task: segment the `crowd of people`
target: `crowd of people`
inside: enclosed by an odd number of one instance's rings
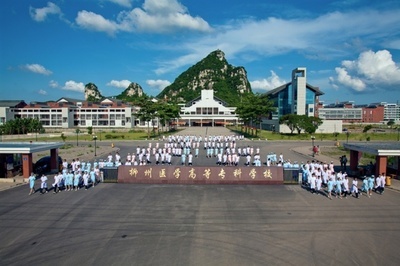
[[[197,158],[213,159],[215,161],[209,163],[221,166],[237,166],[241,165],[258,167],[264,165],[270,166],[273,165],[282,166],[288,168],[294,167],[295,168],[301,166],[296,162],[292,162],[283,158],[283,153],[278,156],[274,153],[267,154],[264,161],[261,155],[259,147],[238,145],[244,136],[233,135],[225,136],[203,136],[185,135],[172,135],[163,138],[161,142],[154,143],[150,142],[143,146],[137,146],[135,150],[127,154],[125,158],[122,158],[118,151],[114,155],[110,153],[105,161],[98,162],[102,166],[137,165],[146,165],[150,164],[161,165],[169,165],[173,164],[188,165],[192,165],[196,163]]]
[[[334,197],[342,199],[352,195],[357,198],[364,193],[370,198],[373,191],[383,194],[386,178],[384,173],[376,177],[372,175],[364,177],[360,189],[357,178],[352,178],[351,182],[345,170],[347,161],[344,155],[340,159],[342,171],[335,171],[333,161],[329,164],[320,162],[314,160],[300,163],[284,158],[282,153],[278,155],[272,152],[266,155],[265,161],[262,160],[259,147],[238,145],[244,136],[233,135],[225,136],[204,136],[173,135],[163,138],[161,142],[149,142],[144,146],[137,146],[133,152],[127,154],[124,160],[117,150],[114,154],[110,153],[105,160],[94,161],[93,165],[89,162],[80,162],[79,158],[73,159],[71,163],[63,161],[63,170],[54,176],[54,181],[51,186],[54,194],[63,191],[76,191],[82,188],[87,189],[100,181],[100,168],[124,165],[146,165],[150,164],[161,165],[166,165],[176,164],[192,166],[198,157],[214,160],[215,165],[224,166],[251,166],[258,167],[264,165],[269,166],[273,165],[298,169],[302,172],[302,183],[314,194],[325,194],[330,200]],[[44,174],[40,178],[40,191],[43,195],[50,190],[47,185],[48,179]],[[33,194],[36,177],[33,172],[29,179],[31,189],[29,195]],[[242,157],[244,162],[240,163]]]
[[[334,197],[339,199],[346,198],[351,195],[358,199],[364,192],[367,197],[372,197],[372,192],[383,194],[385,189],[386,179],[385,172],[376,177],[373,175],[363,177],[361,188],[359,188],[359,181],[355,176],[350,183],[350,179],[345,171],[339,171],[335,172],[333,162],[329,164],[315,161],[309,161],[301,167],[303,176],[302,184],[314,194],[321,194],[325,195],[330,199]]]
[[[82,188],[88,189],[89,187],[93,187],[99,182],[100,178],[100,168],[99,164],[95,161],[93,165],[89,162],[80,162],[79,158],[72,160],[71,164],[69,164],[64,161],[62,170],[53,176],[54,180],[51,184],[50,189],[47,183],[51,181],[47,177],[44,172],[40,178],[40,185],[39,192],[43,194],[47,193],[52,190],[54,194],[58,193],[62,191],[77,191]],[[33,172],[29,178],[30,189],[29,196],[36,192],[35,187],[35,183],[37,176]]]

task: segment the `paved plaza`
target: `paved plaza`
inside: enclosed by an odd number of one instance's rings
[[[400,243],[400,192],[388,189],[383,195],[373,194],[371,198],[366,197],[328,200],[325,195],[314,195],[298,185],[257,186],[251,185],[156,185],[102,184],[88,190],[66,191],[56,194],[49,193],[42,195],[38,193],[28,196],[28,185],[20,186],[0,192],[0,260],[3,265],[223,265],[398,265],[400,261],[399,247]],[[286,142],[271,143],[255,140],[264,151],[282,149],[283,155],[306,161],[308,157],[292,150],[298,146],[305,145]],[[126,142],[121,145],[121,154],[138,144]],[[199,135],[199,128],[194,128]]]

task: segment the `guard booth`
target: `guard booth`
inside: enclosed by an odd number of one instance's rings
[[[299,176],[301,172],[301,169],[299,168],[284,168],[283,173],[283,183],[286,184],[299,184]]]
[[[8,177],[7,174],[14,174],[14,168],[19,166],[17,162],[9,158],[21,158],[19,163],[22,170],[22,174],[24,178],[28,178],[33,170],[33,165],[32,154],[38,152],[46,151],[50,151],[51,160],[50,161],[51,169],[58,170],[57,160],[58,156],[58,149],[64,144],[59,142],[0,142],[0,168],[1,166],[0,174],[0,178]]]
[[[355,143],[346,143],[342,146],[350,151],[350,169],[352,173],[359,173],[359,160],[364,152],[375,156],[375,161],[376,161],[374,174],[377,176],[383,173],[388,177],[395,177],[400,175],[400,165],[399,161],[400,153],[400,142],[359,142]],[[393,157],[397,158],[397,164],[394,170],[388,167],[388,157]],[[388,180],[386,185],[390,185],[390,180]]]

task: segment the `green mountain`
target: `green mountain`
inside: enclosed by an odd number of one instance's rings
[[[95,102],[100,101],[103,97],[98,89],[98,87],[93,83],[89,83],[87,84],[86,84],[84,89],[85,99],[87,101]]]
[[[132,82],[125,90],[118,95],[116,96],[110,96],[110,98],[114,98],[126,102],[136,102],[143,98],[147,98],[147,96],[140,85],[134,82]],[[94,102],[98,102],[104,99],[105,98],[101,93],[98,88],[94,83],[89,83],[85,85],[84,95],[85,93],[85,100],[88,101]]]
[[[196,98],[201,95],[201,90],[208,89],[213,89],[216,97],[228,103],[228,105],[235,106],[240,102],[241,95],[247,93],[251,93],[251,87],[247,77],[247,73],[244,67],[235,67],[229,64],[225,58],[225,55],[220,49],[212,52],[206,57],[188,69],[177,77],[174,82],[165,88],[156,98],[161,98],[181,102],[187,102]]]
[[[143,89],[138,83],[132,82],[122,93],[116,96],[117,99],[122,100],[126,102],[136,102],[139,98],[146,97],[147,97],[145,93],[144,94]]]

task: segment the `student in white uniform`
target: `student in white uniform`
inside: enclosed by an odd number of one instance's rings
[[[61,173],[59,171],[59,174],[54,175],[54,183],[52,184],[53,188],[53,194],[55,194],[59,192],[59,188],[58,186],[60,182],[60,177]]]
[[[382,195],[384,192],[386,182],[386,178],[385,173],[383,173],[379,176],[380,178],[380,187],[378,189],[379,193]]]
[[[318,195],[321,191],[322,181],[323,183],[321,176],[318,176],[316,180],[316,192]]]
[[[349,183],[348,176],[346,175],[345,174],[343,181],[342,179],[343,190],[344,196],[346,199],[349,194],[350,196]]]
[[[47,179],[48,181],[47,175],[46,177],[43,173],[42,175],[41,180],[41,194],[48,193],[47,186]]]
[[[88,188],[89,175],[87,171],[85,171],[82,177],[83,179],[83,181],[85,188],[86,191]]]
[[[313,195],[316,191],[316,178],[315,173],[312,173],[310,179],[310,190]]]
[[[192,166],[193,162],[193,154],[190,152],[188,155],[188,165],[191,166]]]
[[[357,178],[353,178],[352,185],[352,191],[355,195],[357,199],[359,198],[358,185],[358,183]]]

